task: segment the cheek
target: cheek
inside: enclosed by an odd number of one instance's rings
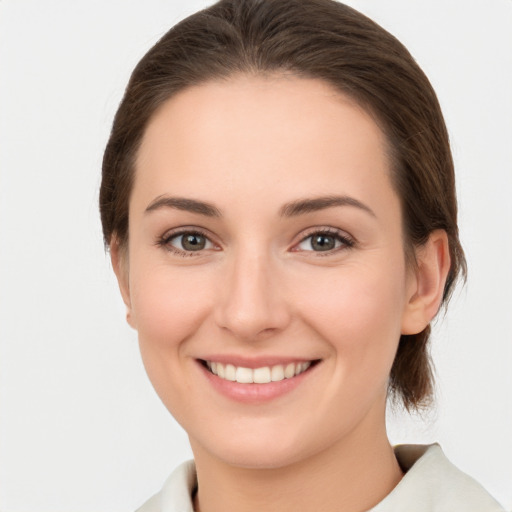
[[[135,326],[138,330],[141,349],[162,352],[179,349],[182,342],[188,338],[197,328],[208,314],[213,300],[214,285],[208,283],[208,278],[202,273],[188,269],[171,269],[164,265],[157,264],[146,272],[133,272],[131,286],[132,307]]]
[[[208,284],[204,275],[199,278],[198,273],[188,272],[181,269],[173,269],[157,264],[149,269],[133,272],[131,276],[131,292],[133,317],[138,336],[141,357],[148,376],[155,390],[164,404],[175,417],[181,417],[188,406],[184,397],[188,397],[193,390],[189,381],[184,377],[183,370],[193,363],[191,358],[187,357],[188,340],[193,337],[211,309],[213,284]]]
[[[360,368],[379,367],[387,368],[391,366],[400,336],[401,322],[404,305],[404,272],[399,268],[366,265],[333,271],[331,275],[319,273],[312,282],[303,282],[304,287],[296,294],[301,296],[300,307],[303,316],[307,321],[331,346],[332,350],[336,351],[338,364],[345,365],[344,371],[352,373]]]

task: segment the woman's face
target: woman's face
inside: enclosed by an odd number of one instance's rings
[[[269,77],[242,76],[189,88],[168,100],[149,123],[138,157],[130,206],[129,247],[119,273],[131,325],[138,330],[141,352],[148,375],[164,404],[188,432],[194,452],[246,467],[281,467],[358,438],[366,438],[382,431],[388,378],[401,332],[408,320],[408,303],[415,290],[415,277],[405,266],[399,198],[392,187],[385,138],[370,115],[322,81],[281,76]]]

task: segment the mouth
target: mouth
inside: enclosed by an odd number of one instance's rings
[[[291,362],[284,364],[277,364],[270,366],[264,366],[256,368],[250,368],[216,361],[202,360],[201,363],[209,372],[223,380],[243,384],[268,384],[274,382],[279,382],[294,378],[302,374],[307,371],[319,362],[319,360],[315,360],[295,362]]]
[[[323,359],[298,359],[294,360],[274,358],[270,356],[252,360],[234,356],[228,357],[223,355],[196,360],[204,375],[212,388],[225,397],[233,401],[249,405],[259,405],[267,403],[291,393],[306,381],[315,383],[314,376],[316,367],[320,365]]]

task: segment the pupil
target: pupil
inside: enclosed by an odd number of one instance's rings
[[[205,237],[201,235],[195,234],[189,234],[183,236],[182,243],[184,250],[196,251],[204,249],[205,245]]]
[[[312,248],[318,251],[327,251],[333,249],[335,246],[335,241],[334,237],[326,235],[318,235],[312,238]]]

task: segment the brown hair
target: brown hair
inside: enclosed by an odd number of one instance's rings
[[[187,18],[169,30],[143,58],[133,72],[114,120],[112,131],[104,153],[100,203],[104,240],[107,247],[113,239],[123,246],[128,242],[128,211],[136,155],[147,124],[159,106],[179,90],[214,79],[224,79],[236,73],[257,73],[288,72],[298,76],[324,80],[352,98],[373,114],[387,136],[392,155],[392,180],[402,203],[406,251],[425,242],[432,231],[443,228],[448,234],[451,265],[444,292],[443,303],[448,300],[458,276],[466,273],[465,258],[458,238],[457,209],[453,164],[447,132],[437,98],[427,78],[403,45],[384,29],[354,9],[332,0],[223,0]],[[407,410],[430,403],[433,391],[433,377],[428,348],[429,326],[417,335],[402,335],[391,372],[389,386],[391,395],[402,400]]]

